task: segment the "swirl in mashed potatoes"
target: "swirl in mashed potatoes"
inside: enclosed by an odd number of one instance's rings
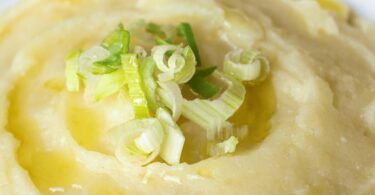
[[[0,22],[0,194],[242,194],[375,194],[375,49],[374,26],[353,16],[346,6],[335,0],[247,0],[218,1],[182,0],[32,0],[23,2],[2,14]],[[246,122],[249,127],[248,134],[233,154],[219,157],[208,157],[201,154],[205,135],[195,124],[181,125],[186,140],[180,164],[171,166],[158,160],[145,166],[123,163],[110,153],[102,139],[107,130],[133,117],[132,107],[127,99],[112,96],[96,104],[87,103],[82,93],[70,93],[65,89],[64,60],[66,54],[77,48],[89,48],[97,44],[120,23],[130,26],[141,19],[167,25],[187,21],[193,26],[203,62],[209,64],[222,65],[226,53],[237,48],[249,49],[258,48],[267,55],[271,65],[271,71],[267,80],[256,86],[248,86],[244,103],[230,120],[234,122]]]

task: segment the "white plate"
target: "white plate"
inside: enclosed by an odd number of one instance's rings
[[[373,0],[345,0],[360,16],[361,14],[363,18],[364,17],[375,22],[375,1]]]
[[[361,15],[366,18],[375,22],[375,0],[343,0],[345,1],[360,15]],[[4,9],[18,1],[16,0],[0,0],[0,10]]]

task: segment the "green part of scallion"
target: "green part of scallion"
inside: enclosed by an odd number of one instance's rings
[[[202,77],[198,77],[200,76],[196,77],[192,77],[194,78],[190,80],[188,84],[193,91],[203,98],[207,99],[212,97],[216,95],[220,90],[220,87],[219,87],[211,82],[206,80]]]
[[[98,101],[102,100],[102,99],[120,91],[122,89],[126,82],[124,71],[120,69],[111,73],[102,75],[95,91],[95,100]]]
[[[124,54],[128,53],[129,49],[130,39],[130,32],[125,30],[122,24],[120,24],[117,29],[110,33],[104,40],[101,44],[101,46],[105,48],[109,51],[111,55],[107,58],[103,60],[95,62],[94,63],[95,68],[93,72],[93,73],[100,74],[105,74],[113,71],[121,67],[121,55]]]
[[[205,69],[204,69],[196,71],[196,72],[193,77],[188,83],[188,84],[193,91],[203,98],[210,98],[214,96],[220,91],[220,87],[217,85],[205,79],[207,77],[211,75],[217,68],[218,67],[210,67]]]
[[[148,32],[157,36],[162,37],[166,37],[166,33],[163,31],[162,26],[159,25],[152,22],[151,22],[147,24],[145,28],[147,32]]]
[[[189,23],[183,22],[177,27],[177,31],[178,35],[180,35],[191,48],[193,51],[195,55],[197,63],[197,67],[201,65],[201,61],[198,48],[191,25]]]
[[[136,118],[146,118],[150,117],[147,100],[146,96],[142,88],[142,80],[139,71],[139,63],[136,54],[125,54],[123,55],[122,56],[122,64],[128,86],[128,94],[132,101],[132,104]]]
[[[213,74],[212,73],[217,69],[217,66],[211,66],[213,67],[209,67],[204,69],[197,70],[194,75],[194,76],[199,77],[200,77],[204,78],[209,76]]]
[[[146,96],[149,108],[151,109],[151,111],[155,112],[158,107],[158,105],[156,95],[156,91],[157,85],[153,76],[154,73],[156,69],[156,64],[153,59],[152,56],[150,56],[143,59],[140,64],[139,71],[141,75],[142,81],[142,86]]]
[[[113,54],[123,54],[128,52],[129,51],[130,35],[129,31],[127,31],[125,30],[123,25],[121,24],[120,24],[117,29],[108,35],[104,40],[101,45],[105,48],[106,48]]]

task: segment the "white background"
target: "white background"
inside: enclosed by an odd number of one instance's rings
[[[362,15],[362,16],[371,20],[375,22],[375,0],[345,0],[348,4],[352,6],[354,10],[356,10],[358,14]]]
[[[364,17],[371,20],[375,22],[375,0],[345,0],[348,4],[352,6],[355,11]],[[16,2],[18,0],[0,0],[0,10],[5,8],[10,5]]]

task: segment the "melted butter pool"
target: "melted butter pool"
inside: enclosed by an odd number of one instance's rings
[[[276,102],[274,91],[271,79],[269,77],[267,80],[258,85],[246,85],[247,91],[244,103],[243,103],[240,109],[228,120],[236,126],[248,125],[248,134],[240,142],[238,146],[237,152],[245,152],[249,150],[254,146],[261,143],[269,133],[270,125],[270,120],[275,110]],[[192,164],[208,158],[206,145],[207,143],[205,130],[196,126],[190,126],[186,128],[182,125],[182,129],[186,138],[185,144],[182,156],[182,161]]]
[[[111,195],[122,194],[122,190],[109,176],[100,174],[93,173],[88,170],[82,165],[77,162],[73,153],[69,147],[59,148],[50,148],[46,147],[42,135],[48,132],[43,132],[40,122],[36,121],[30,113],[33,101],[30,101],[26,98],[31,86],[36,90],[35,93],[38,93],[39,87],[29,79],[25,78],[19,81],[9,96],[10,105],[8,119],[7,130],[13,134],[20,143],[17,153],[18,160],[20,164],[28,173],[33,182],[42,194],[89,194],[100,195],[105,194]],[[77,108],[70,110],[76,114],[71,116],[82,118],[81,114],[85,114],[86,119],[76,127],[84,126],[92,131],[92,127],[97,125],[90,111],[83,109]],[[78,135],[76,139],[85,145],[89,146],[93,143],[87,141],[88,138],[83,138]],[[91,121],[91,126],[87,124]],[[32,79],[35,75],[31,74]]]

